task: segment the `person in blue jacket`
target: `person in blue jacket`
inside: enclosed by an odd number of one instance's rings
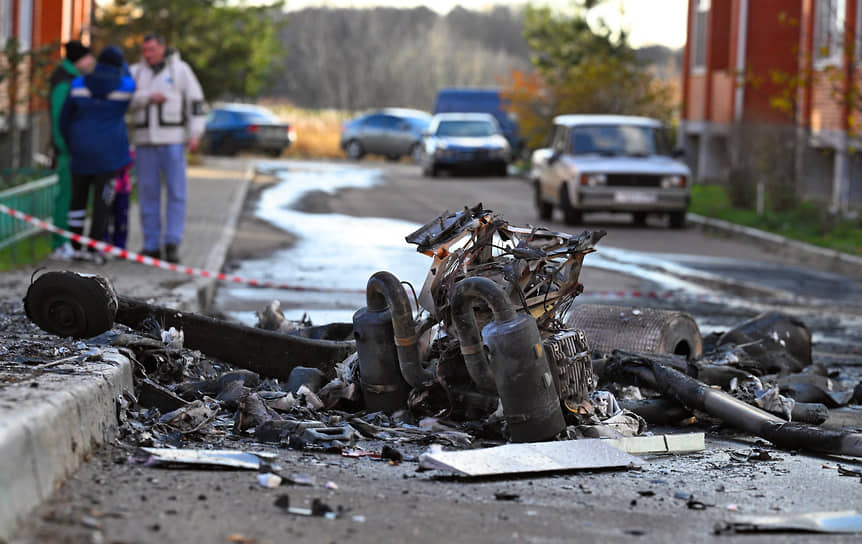
[[[124,117],[135,89],[135,83],[130,75],[121,50],[114,46],[108,46],[99,54],[95,68],[91,73],[73,80],[60,117],[60,129],[69,148],[72,191],[68,220],[69,230],[75,233],[83,234],[90,194],[93,193],[93,212],[89,233],[90,238],[101,240],[105,230],[108,213],[114,197],[114,179],[118,171],[130,162],[129,143]],[[93,251],[81,252],[81,244],[73,244],[78,258],[102,262],[103,258]]]

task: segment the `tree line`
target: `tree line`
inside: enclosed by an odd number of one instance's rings
[[[273,78],[264,93],[271,97],[286,98],[301,107],[355,110],[383,106],[404,106],[430,109],[439,88],[445,86],[500,86],[513,70],[529,68],[529,51],[522,34],[523,25],[522,14],[501,6],[485,13],[456,8],[443,16],[427,8],[401,9],[376,7],[367,9],[341,9],[311,8],[286,14],[287,22],[279,27],[278,37],[285,54],[272,65]]]
[[[546,10],[497,7],[481,12],[457,7],[444,15],[424,7],[404,9],[378,7],[359,9],[308,8],[285,13],[283,1],[206,0],[178,3],[172,0],[116,0],[100,9],[95,28],[96,45],[120,44],[131,59],[138,59],[140,38],[147,31],[160,31],[194,68],[210,100],[253,99],[261,97],[289,101],[300,107],[354,110],[384,106],[399,106],[431,109],[439,88],[454,86],[508,86],[525,74],[540,74],[543,90],[565,90],[557,83],[572,76],[585,77],[586,71],[572,72],[560,66],[594,56],[602,62],[619,62],[625,52],[623,82],[646,63],[671,72],[679,53],[662,48],[646,50],[640,58],[631,54],[624,37],[610,39],[604,27],[587,25],[584,15],[598,0],[578,0],[576,17],[560,17]],[[617,92],[613,100],[593,100],[581,106],[596,108],[632,102],[620,100]],[[607,93],[604,80],[581,87],[600,98]],[[553,102],[575,106],[571,100]]]

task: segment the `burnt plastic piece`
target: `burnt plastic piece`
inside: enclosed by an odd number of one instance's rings
[[[713,388],[680,372],[652,361],[646,356],[616,352],[606,366],[606,372],[619,380],[623,380],[655,390],[676,400],[689,409],[699,409],[736,428],[764,438],[779,447],[791,450],[805,450],[862,457],[862,434],[819,428],[803,424],[791,423],[739,400],[724,392]]]
[[[768,373],[784,371],[797,372],[812,363],[812,351],[811,334],[803,322],[788,315],[777,312],[765,312],[731,330],[724,333],[717,341],[717,345],[734,344],[740,346],[753,358],[761,362],[763,372]]]
[[[566,427],[561,408],[535,319],[528,315],[516,313],[504,291],[489,278],[474,277],[463,280],[456,285],[451,302],[452,320],[457,330],[465,360],[469,359],[468,368],[472,377],[482,380],[482,387],[486,387],[489,376],[494,380],[514,442],[532,442],[552,439]],[[480,342],[477,322],[472,307],[476,300],[486,302],[493,313],[493,321],[484,327]],[[488,347],[494,368],[492,373],[485,357],[484,346]]]
[[[43,330],[61,337],[91,338],[111,329],[118,309],[118,301],[112,286],[106,278],[93,275],[83,275],[69,271],[50,271],[42,274],[29,286],[24,301],[25,312],[28,318]]]

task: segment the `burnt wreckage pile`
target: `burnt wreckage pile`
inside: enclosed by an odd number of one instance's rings
[[[860,402],[860,387],[849,386],[811,360],[811,335],[803,323],[779,313],[767,313],[724,333],[703,338],[691,316],[681,312],[572,304],[584,287],[578,282],[583,261],[606,233],[587,230],[575,236],[537,227],[517,227],[479,206],[442,214],[406,238],[434,261],[419,293],[409,290],[392,274],[381,270],[367,281],[366,306],[355,313],[353,323],[318,327],[286,321],[275,302],[261,312],[257,328],[148,304],[116,295],[106,279],[67,272],[46,272],[32,282],[24,302],[28,317],[45,331],[63,336],[100,338],[122,348],[136,363],[136,392],[126,400],[131,417],[126,426],[140,445],[181,445],[190,437],[240,439],[302,447],[349,449],[357,439],[425,444],[436,442],[467,449],[478,436],[484,441],[533,442],[582,438],[616,438],[642,435],[649,424],[668,425],[697,419],[714,419],[785,448],[862,456],[862,434],[815,426],[825,421],[831,408]],[[123,332],[114,323],[131,327]]]

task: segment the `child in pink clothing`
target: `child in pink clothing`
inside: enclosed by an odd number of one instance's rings
[[[117,173],[114,186],[115,195],[106,227],[104,241],[122,249],[126,248],[128,232],[128,215],[130,195],[132,190],[132,179],[130,173],[134,164],[135,154],[134,149],[130,149],[130,154],[132,161],[124,167]]]

